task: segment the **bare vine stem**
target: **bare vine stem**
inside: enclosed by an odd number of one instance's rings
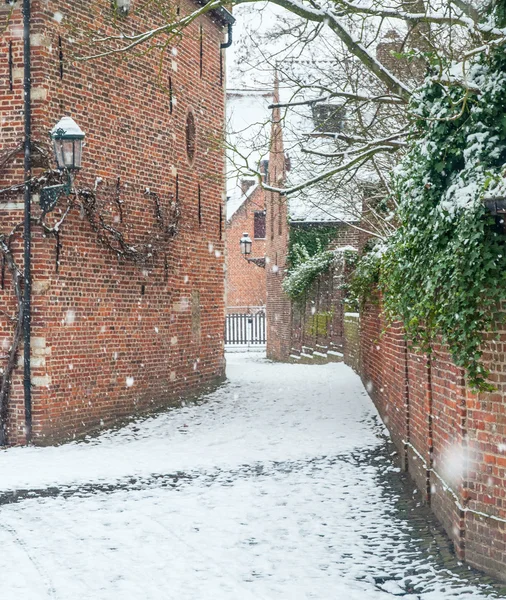
[[[108,248],[119,257],[141,265],[152,259],[178,234],[181,212],[179,202],[171,200],[168,210],[164,211],[159,195],[149,189],[145,189],[145,195],[154,201],[154,218],[159,234],[141,245],[129,242],[124,233],[106,221],[106,210],[111,203],[121,210],[121,222],[123,222],[122,201],[119,197],[120,189],[119,180],[115,185],[114,199],[99,202],[97,189],[77,189],[67,199],[67,203],[62,215],[54,225],[49,225],[45,219],[45,214],[31,220],[35,226],[40,227],[46,236],[54,236],[59,244],[61,230],[70,213],[75,209],[81,209],[87,219],[99,242]],[[0,360],[7,360],[4,369],[0,371],[0,445],[5,444],[9,401],[13,377],[23,333],[23,273],[16,261],[12,248],[13,241],[23,233],[23,223],[17,223],[8,233],[0,233],[0,253],[3,263],[9,272],[16,304],[15,316],[8,315],[4,310],[0,311],[3,317],[15,324],[10,346],[5,355],[0,355]],[[49,183],[59,182],[61,176],[58,171],[49,170],[38,177],[32,179],[32,189],[36,192]],[[0,191],[0,195],[17,195],[23,188],[25,184],[16,184]],[[0,158],[0,168],[5,166],[20,151],[17,147]]]

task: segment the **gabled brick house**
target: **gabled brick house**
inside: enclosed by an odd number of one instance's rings
[[[87,135],[82,169],[75,182],[76,195],[61,197],[55,210],[45,218],[49,228],[64,219],[55,236],[34,223],[32,250],[33,274],[32,357],[33,443],[46,443],[81,435],[141,412],[163,406],[224,376],[223,338],[224,320],[224,154],[221,144],[224,126],[224,48],[226,26],[234,19],[224,10],[197,19],[168,48],[163,63],[156,51],[139,55],[108,56],[90,61],[76,61],[74,55],[87,30],[113,35],[118,17],[112,2],[92,6],[85,0],[32,1],[32,132],[35,179],[55,163],[49,152],[44,152],[49,131],[63,115],[71,115]],[[21,9],[18,4],[0,7],[0,26],[6,30],[2,38],[0,165],[0,235],[6,235],[23,220],[23,195],[17,185],[23,182],[23,50]],[[22,368],[16,367],[1,414],[8,444],[25,442],[25,413],[23,399]],[[12,346],[17,304],[4,253],[0,291],[0,378]],[[155,5],[120,17],[130,31],[144,31],[160,24]],[[9,243],[12,256],[22,268],[22,235],[15,234]],[[41,215],[37,192],[43,181],[34,184],[32,213],[36,221]],[[192,0],[182,0],[174,10],[182,15],[196,10]]]
[[[227,140],[230,150],[227,163],[226,235],[227,241],[226,263],[227,267],[226,288],[227,314],[257,314],[265,311],[266,295],[265,269],[245,260],[241,252],[239,242],[244,233],[248,233],[253,242],[251,258],[262,260],[265,256],[265,192],[259,182],[248,171],[249,166],[256,169],[266,177],[268,170],[268,161],[265,156],[265,138],[270,134],[270,111],[268,107],[272,99],[272,90],[231,89],[227,93]]]
[[[266,217],[265,204],[265,192],[261,186],[253,181],[243,180],[243,193],[236,199],[230,199],[227,203],[227,221],[226,225],[227,251],[226,304],[228,313],[254,313],[266,305],[266,270],[245,259],[240,250],[240,239],[244,233],[248,233],[253,241],[251,258],[257,258],[261,259],[265,257]]]

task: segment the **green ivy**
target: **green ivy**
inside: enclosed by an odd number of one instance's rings
[[[378,299],[377,290],[379,282],[381,261],[381,254],[380,247],[369,246],[365,248],[361,258],[355,261],[355,266],[347,286],[347,303],[351,309],[357,310],[367,302],[376,303]]]
[[[501,316],[501,303],[506,300],[506,258],[505,237],[500,223],[486,211],[483,201],[485,195],[506,197],[504,170],[506,162],[506,117],[504,100],[506,87],[506,56],[504,48],[500,48],[481,58],[469,70],[470,87],[475,91],[464,90],[460,85],[445,87],[430,79],[413,97],[410,108],[413,119],[411,147],[394,177],[399,206],[397,217],[400,227],[386,245],[379,272],[379,284],[382,291],[386,315],[391,320],[402,319],[409,338],[424,351],[430,352],[435,341],[440,340],[447,345],[456,364],[466,369],[470,384],[480,390],[490,389],[487,370],[482,361],[483,334],[494,330]]]
[[[312,226],[307,227],[291,227],[288,249],[288,263],[291,269],[297,266],[300,262],[301,258],[298,248],[304,247],[310,256],[313,256],[320,252],[322,248],[327,248],[331,241],[335,239],[338,232],[338,228],[333,226]]]
[[[282,286],[285,292],[292,300],[299,301],[303,299],[304,294],[308,292],[319,275],[328,271],[335,261],[336,256],[334,252],[322,249],[318,244],[318,250],[314,255],[310,255],[306,248],[300,245],[293,245],[293,251],[296,261],[296,265],[291,268],[283,281]]]

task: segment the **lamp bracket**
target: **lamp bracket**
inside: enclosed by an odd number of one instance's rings
[[[247,261],[256,265],[257,266],[265,269],[266,265],[266,262],[265,257],[251,258],[244,257]]]
[[[67,196],[70,195],[72,187],[72,178],[69,172],[65,170],[66,176],[66,182],[62,184],[45,187],[40,190],[40,198],[39,202],[44,214],[51,212],[55,207],[60,196],[63,194]]]

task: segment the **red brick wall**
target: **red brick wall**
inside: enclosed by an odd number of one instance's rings
[[[335,358],[343,353],[344,329],[344,305],[345,295],[342,285],[346,279],[346,265],[337,266],[326,273],[319,276],[301,302],[295,303],[292,308],[291,341],[291,353],[295,356],[311,357],[315,359],[324,360],[330,358]],[[343,224],[337,226],[336,236],[329,247],[334,248],[350,246],[357,248],[358,243],[358,231],[349,225]]]
[[[227,267],[226,288],[226,300],[227,310],[232,310],[236,312],[247,312],[249,307],[266,306],[266,274],[265,269],[247,262],[241,253],[239,241],[246,231],[253,241],[251,258],[261,258],[265,257],[266,245],[265,238],[254,239],[254,212],[265,210],[265,192],[261,187],[257,187],[227,223],[226,228],[226,263]]]
[[[340,286],[343,280],[341,267],[337,267],[321,275],[316,279],[310,292],[308,292],[300,303],[294,303],[292,308],[291,347],[291,352],[293,356],[311,357],[315,359],[324,359],[328,357],[328,351],[341,353],[343,338],[343,317],[344,313],[343,298],[343,292]]]
[[[469,563],[506,581],[506,377],[504,373],[504,346],[506,332],[502,332],[499,341],[489,340],[485,360],[492,373],[491,379],[497,387],[497,392],[476,395],[467,389],[463,371],[454,365],[444,347],[435,344],[431,358],[407,350],[400,326],[390,327],[383,333],[384,326],[379,306],[368,305],[361,315],[361,375],[403,458],[404,466],[409,470],[425,498],[453,541],[458,555]]]
[[[283,361],[288,359],[291,351],[291,332],[292,310],[291,303],[282,288],[282,282],[286,271],[288,242],[289,235],[287,201],[286,197],[276,192],[266,192],[266,253],[267,319],[266,323],[267,345],[267,358]],[[283,188],[286,176],[286,164],[283,143],[280,109],[274,109],[269,162],[268,182],[272,187]],[[279,91],[275,81],[274,103],[279,101]]]
[[[192,24],[161,67],[156,51],[144,57],[104,58],[95,61],[67,63],[76,44],[69,41],[73,24],[78,30],[92,24],[108,32],[108,12],[84,0],[33,2],[34,20],[40,35],[34,39],[34,96],[42,100],[34,105],[34,129],[41,138],[64,113],[71,114],[87,134],[83,168],[75,185],[93,187],[98,176],[104,181],[97,187],[99,195],[119,181],[123,223],[117,210],[111,207],[105,218],[122,230],[131,245],[141,247],[156,240],[159,252],[141,265],[122,259],[101,244],[81,210],[72,210],[62,230],[59,272],[56,271],[55,239],[42,239],[39,231],[34,233],[33,349],[34,441],[40,443],[93,430],[136,412],[167,404],[177,396],[223,377],[224,283],[224,241],[221,233],[224,160],[219,143],[223,133],[224,93],[220,78],[220,43],[225,35],[222,28],[208,16]],[[153,199],[145,193],[147,188],[159,195],[162,211],[167,211],[177,189],[182,212],[179,235],[171,243],[159,239]],[[9,442],[23,441],[22,393],[17,383],[10,402]],[[185,119],[190,109],[195,113],[197,148],[193,165],[186,156]],[[128,16],[132,29],[148,28],[159,22],[154,11],[141,17]],[[22,81],[17,77],[13,95],[2,90],[1,103],[7,93],[9,108],[22,105]],[[20,120],[8,113],[16,127],[3,144],[6,148],[22,137]],[[19,220],[20,214],[5,210],[0,201],[0,221],[2,232],[7,220]],[[199,24],[204,32],[202,78],[199,61]],[[58,35],[63,39],[64,75],[60,78]],[[174,93],[172,113],[168,96],[159,85],[167,87],[170,76]],[[181,2],[181,14],[194,10],[193,2]],[[61,24],[53,18],[57,11],[65,17]],[[4,319],[0,332],[10,330]],[[62,213],[58,208],[51,217],[57,219]]]
[[[360,372],[360,321],[359,314],[346,312],[344,316],[343,330],[344,362],[357,372]]]

